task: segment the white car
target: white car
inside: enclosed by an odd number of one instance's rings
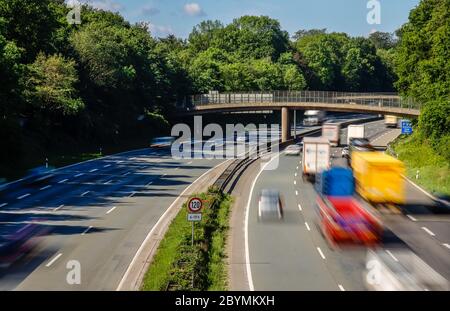
[[[301,151],[301,146],[295,144],[288,146],[285,150],[285,154],[288,155],[299,155]]]
[[[263,189],[260,194],[259,200],[258,213],[258,220],[282,220],[283,216],[282,202],[280,194],[278,190],[267,189]]]

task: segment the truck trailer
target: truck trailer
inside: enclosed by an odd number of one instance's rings
[[[302,167],[303,178],[306,180],[315,180],[315,175],[320,173],[330,167],[330,156],[331,150],[329,141],[325,138],[321,137],[305,137],[303,140]]]
[[[327,138],[330,142],[331,145],[335,147],[339,146],[340,142],[340,129],[341,127],[339,123],[332,123],[328,122],[323,124],[322,129],[322,137]]]
[[[349,125],[347,129],[347,145],[350,145],[350,139],[353,138],[365,138],[365,125],[361,124],[362,125]]]
[[[382,152],[364,152],[356,151],[352,153],[351,164],[356,182],[356,190],[363,198],[372,203],[401,204],[405,204],[405,181],[404,177],[405,169],[404,165],[401,161]]]

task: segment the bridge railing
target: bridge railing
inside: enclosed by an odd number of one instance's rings
[[[228,93],[219,93],[213,91],[207,94],[193,95],[185,104],[192,106],[199,106],[215,104],[253,104],[287,103],[318,103],[341,104],[350,104],[372,106],[401,108],[412,109],[420,109],[422,105],[409,98],[402,98],[396,93],[363,93],[341,92],[319,91],[272,91],[250,92]]]

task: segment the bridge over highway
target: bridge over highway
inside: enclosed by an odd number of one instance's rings
[[[179,108],[179,113],[183,115],[193,115],[222,112],[241,111],[281,110],[282,120],[281,124],[282,130],[282,141],[289,139],[289,110],[319,110],[362,113],[385,114],[407,117],[418,117],[420,113],[421,104],[409,99],[404,99],[395,93],[359,93],[316,91],[282,91],[234,93],[220,93],[212,90],[209,94],[194,95],[187,99]]]

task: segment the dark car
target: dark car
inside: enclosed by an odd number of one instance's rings
[[[351,160],[352,152],[356,151],[361,152],[373,152],[378,150],[375,147],[371,145],[368,139],[364,138],[350,138],[350,143],[348,147],[348,152],[347,157],[348,163],[350,166]]]

